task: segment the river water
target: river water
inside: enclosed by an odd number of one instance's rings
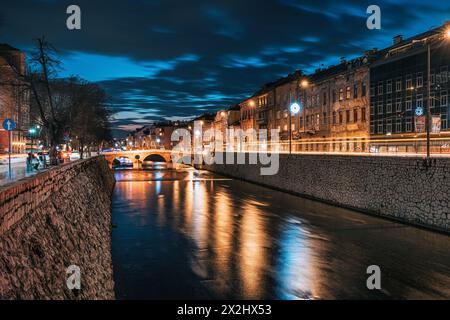
[[[163,167],[145,171],[122,170],[115,173],[117,181],[113,197],[113,223],[112,250],[117,299],[435,299],[450,299],[450,237],[298,197],[240,181],[228,179],[205,171],[198,171],[191,168],[169,169]],[[381,290],[368,290],[366,283],[368,276],[367,267],[376,264],[381,270]]]

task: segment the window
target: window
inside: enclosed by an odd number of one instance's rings
[[[435,75],[433,70],[432,70],[430,75],[431,85],[434,85],[435,83]]]
[[[441,130],[447,130],[448,126],[447,119],[447,114],[442,114],[441,117]]]
[[[327,123],[327,113],[325,112],[323,112],[323,124],[326,125]]]
[[[381,101],[378,105],[378,114],[383,114],[383,104]]]
[[[321,104],[326,105],[327,103],[327,93],[325,92],[323,92],[323,103]]]
[[[388,100],[386,106],[386,113],[392,113],[392,101],[390,100]]]
[[[295,124],[291,124],[291,131],[295,131],[296,129],[296,128]]]
[[[347,86],[346,89],[346,99],[351,99],[351,90],[350,86]]]
[[[334,126],[336,123],[336,112],[333,112],[332,118],[332,122]]]
[[[383,93],[383,84],[384,83],[380,82],[378,84],[378,95],[382,95]]]
[[[372,86],[370,88],[370,96],[373,97],[375,96],[375,88],[376,87]]]
[[[375,113],[375,108],[374,104],[371,104],[370,107],[370,114],[372,117]]]
[[[423,85],[423,74],[424,73],[421,72],[417,73],[417,75],[416,84],[417,88],[421,88]]]
[[[288,131],[288,125],[284,125],[283,127],[283,131]]]
[[[279,109],[276,113],[276,118],[279,119],[281,118],[281,112]]]
[[[288,111],[285,110],[283,114],[284,119],[285,118],[288,118]]]
[[[402,85],[401,78],[397,78],[396,83],[396,92],[400,92],[402,89]]]
[[[433,108],[435,107],[436,103],[435,93],[433,92],[431,92],[430,95],[430,107]]]
[[[448,81],[448,66],[441,66],[440,71],[441,75],[441,79],[442,83],[447,83]]]
[[[383,124],[382,120],[379,120],[378,123],[378,134],[382,134],[383,132]]]
[[[406,105],[406,110],[408,111],[412,110],[412,98],[413,97],[410,96],[406,97],[406,102],[405,107]]]
[[[350,118],[350,110],[346,110],[346,122],[349,123],[351,119]]]
[[[344,95],[343,90],[341,87],[339,90],[339,101],[342,101],[344,99]]]
[[[342,111],[339,111],[339,124],[342,124],[343,122],[343,116]]]
[[[361,110],[361,119],[364,123],[366,120],[366,109],[364,106]]]
[[[358,120],[358,111],[359,110],[355,109],[353,111],[353,122],[355,122],[355,124]]]
[[[392,94],[392,80],[388,80],[386,84],[386,93],[390,94],[391,92]]]
[[[402,132],[402,125],[401,120],[397,120],[396,125],[396,132],[398,133]]]
[[[304,127],[303,118],[304,117],[300,117],[299,120],[299,127],[302,128]]]
[[[411,118],[407,118],[406,120],[405,127],[405,131],[407,132],[411,132],[412,130],[412,122]]]
[[[388,133],[392,133],[392,124],[391,120],[388,120],[386,124],[386,132]]]
[[[335,103],[336,101],[336,90],[333,90],[332,93],[332,102]]]
[[[371,134],[375,134],[375,126],[374,122],[371,121],[370,126],[370,132]]]
[[[416,100],[416,108],[423,108],[423,96],[422,94],[418,94]]]
[[[401,112],[402,110],[402,100],[401,98],[397,98],[396,103],[396,110],[397,112]]]
[[[362,82],[361,87],[361,96],[364,97],[366,96],[366,86],[365,82]]]
[[[447,107],[448,101],[447,91],[441,91],[441,97],[440,101],[441,103],[441,107]]]
[[[354,84],[353,95],[354,98],[357,98],[358,96],[358,85],[356,84]]]
[[[411,90],[413,87],[412,83],[412,79],[411,75],[408,75],[406,79],[406,88],[407,90]]]

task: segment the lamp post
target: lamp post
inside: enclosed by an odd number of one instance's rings
[[[292,115],[296,115],[299,111],[300,112],[301,107],[300,106],[297,102],[295,102],[290,106],[289,115],[289,154],[293,153],[292,152]]]

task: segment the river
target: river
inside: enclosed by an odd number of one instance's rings
[[[302,198],[241,181],[224,178],[211,173],[190,168],[172,169],[163,167],[145,171],[122,170],[115,173],[117,182],[113,196],[113,221],[112,250],[117,299],[435,299],[450,299],[450,236],[432,232]],[[367,267],[375,264],[381,269],[381,290],[368,290],[366,283],[368,276]]]

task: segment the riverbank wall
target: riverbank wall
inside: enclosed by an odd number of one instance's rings
[[[245,154],[245,164],[224,164],[201,165],[196,167],[230,177],[240,179],[268,187],[366,213],[396,220],[450,234],[450,174],[450,159],[441,158],[435,159],[428,166],[422,158],[401,157],[360,156],[297,154],[293,155],[283,154],[279,155],[279,172],[274,175],[261,175],[261,168],[266,166],[259,164],[249,164],[249,154]],[[236,153],[234,157],[236,163]]]
[[[0,299],[114,299],[114,286],[111,253],[111,196],[115,183],[114,176],[104,157],[100,156],[60,166],[0,188]]]

